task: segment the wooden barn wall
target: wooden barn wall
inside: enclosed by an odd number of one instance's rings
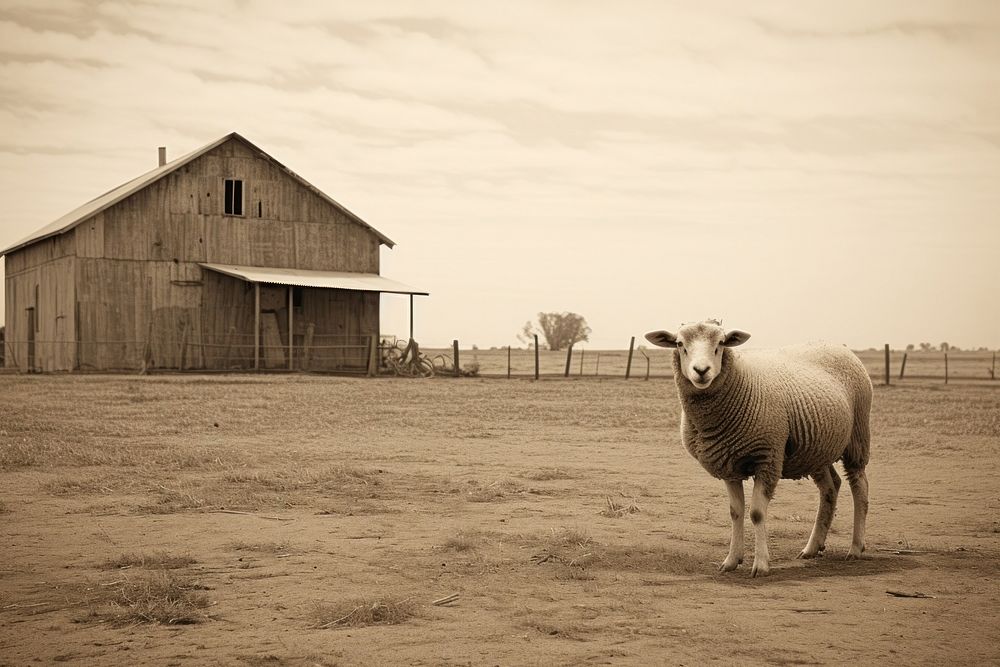
[[[139,260],[197,262],[378,273],[379,267],[379,238],[284,172],[279,166],[259,155],[238,139],[232,139],[177,171],[119,203],[82,225],[76,249],[80,256]],[[224,215],[224,181],[227,177],[244,180],[244,216]]]
[[[168,261],[131,261],[80,257],[77,261],[79,336],[79,365],[81,369],[136,369],[144,366],[154,368],[202,368],[202,270],[197,264]]]
[[[314,370],[337,370],[347,368],[363,368],[367,362],[367,350],[355,347],[342,349],[338,346],[366,346],[369,336],[379,334],[379,293],[311,288],[304,288],[302,298],[302,307],[294,315],[296,346],[300,351],[299,365]],[[311,324],[312,326],[312,349],[306,353],[304,345]]]
[[[311,288],[304,288],[300,307],[296,307],[293,316],[293,369],[338,370],[345,368],[355,368],[367,362],[366,350],[344,347],[367,345],[368,337],[379,332],[379,294],[373,293]],[[204,294],[202,306],[203,340],[205,344],[204,367],[215,369],[253,368],[254,356],[254,288],[252,283],[206,270],[204,274]],[[261,288],[262,331],[259,361],[262,368],[288,369],[288,287],[263,284]],[[278,349],[266,350],[266,319],[276,324]]]
[[[28,269],[37,267],[47,262],[75,254],[74,242],[71,233],[59,235],[38,241],[26,247],[6,255],[6,271],[8,275],[17,274]]]
[[[49,371],[72,370],[76,365],[74,257],[63,255],[56,259],[43,260],[47,252],[28,252],[28,260],[20,256],[23,250],[8,255],[5,291],[6,301],[5,366],[26,371]],[[28,308],[34,308],[35,330],[31,336],[28,330]],[[29,364],[28,339],[34,339],[34,362]],[[42,262],[28,268],[24,267],[37,261]],[[16,272],[9,269],[12,265],[19,268]]]
[[[205,345],[204,363],[208,369],[253,369],[254,317],[255,296],[253,284],[208,270],[203,273],[203,294],[201,318]]]

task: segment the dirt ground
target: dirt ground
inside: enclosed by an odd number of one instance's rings
[[[812,482],[783,480],[770,512],[771,577],[751,580],[747,564],[732,574],[716,572],[729,540],[725,489],[685,453],[678,440],[678,406],[672,381],[447,379],[417,380],[182,375],[178,376],[0,376],[0,664],[312,665],[393,664],[997,664],[1000,652],[1000,386],[958,384],[875,387],[868,550],[864,561],[843,561],[850,540],[851,502],[845,483],[825,558],[796,561],[810,529],[818,498]]]

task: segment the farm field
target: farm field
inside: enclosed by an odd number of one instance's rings
[[[729,520],[725,490],[690,458],[677,440],[679,410],[672,381],[447,379],[363,379],[293,375],[0,376],[0,663],[273,665],[424,664],[989,664],[1000,660],[1000,383],[875,386],[868,549],[862,562],[844,562],[850,536],[851,502],[845,483],[825,558],[796,561],[812,525],[818,496],[811,481],[782,481],[770,510],[771,577],[750,580],[748,564],[728,575],[716,572],[728,546]]]

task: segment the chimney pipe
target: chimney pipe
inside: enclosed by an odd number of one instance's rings
[[[158,148],[158,166],[163,166],[167,163],[166,156],[166,147],[162,146]]]

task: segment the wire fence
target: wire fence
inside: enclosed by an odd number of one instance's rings
[[[640,346],[630,349],[604,350],[578,346],[573,349],[556,351],[540,349],[537,356],[537,375],[541,378],[623,378],[636,379],[673,378],[672,350]],[[992,381],[996,379],[996,352],[979,350],[974,352],[890,351],[889,374],[891,383],[915,380],[948,382],[957,381]],[[536,356],[534,348],[505,347],[485,349],[459,349],[459,363],[463,369],[475,369],[478,375],[486,377],[508,377],[515,378],[534,377],[536,373]],[[870,349],[855,351],[875,382],[884,382],[886,367],[884,350]],[[425,348],[425,354],[454,356],[454,348]]]
[[[25,372],[170,370],[177,371],[293,371],[379,374],[399,369],[392,356],[404,347],[408,340],[368,335],[295,334],[290,344],[279,337],[261,336],[255,351],[253,334],[203,335],[196,341],[183,334],[151,340],[81,341],[5,340],[0,366]],[[632,338],[627,349],[594,349],[581,345],[565,350],[505,347],[485,349],[460,347],[457,340],[450,348],[420,348],[437,375],[473,375],[495,378],[608,378],[641,379],[673,378],[672,350],[636,345]],[[996,381],[996,351],[954,352],[867,349],[855,352],[875,382],[940,381]]]
[[[213,371],[277,370],[368,373],[371,365],[373,336],[319,335],[295,335],[291,343],[280,340],[261,340],[255,350],[254,335],[229,334],[217,336],[204,336],[199,340],[187,340],[184,336],[151,340],[81,341],[11,340],[4,341],[3,366],[29,372],[66,371],[131,371],[138,370]]]

